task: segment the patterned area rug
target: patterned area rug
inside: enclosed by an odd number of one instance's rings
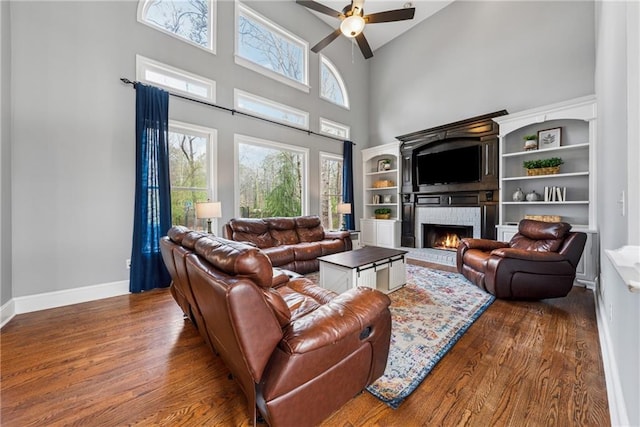
[[[392,319],[391,345],[386,369],[384,375],[367,388],[369,392],[393,408],[397,408],[421,383],[438,362],[494,300],[493,296],[479,289],[460,274],[430,269],[407,263],[407,284],[402,288],[390,294]]]

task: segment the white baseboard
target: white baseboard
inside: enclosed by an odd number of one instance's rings
[[[613,349],[605,307],[603,301],[596,292],[594,292],[596,316],[602,357],[603,361],[608,399],[611,425],[615,427],[622,426],[629,426],[629,421],[624,398],[620,381],[619,372],[615,358],[613,353]]]
[[[12,319],[15,315],[15,305],[13,299],[11,299],[0,308],[0,328],[1,328]]]
[[[121,281],[51,292],[14,298],[5,304],[0,309],[0,327],[4,326],[14,315],[25,313],[75,304],[117,296],[124,295],[129,293],[129,280]]]

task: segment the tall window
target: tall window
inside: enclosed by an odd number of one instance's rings
[[[329,230],[336,230],[340,228],[341,222],[340,216],[337,212],[337,206],[342,200],[342,176],[343,156],[320,152],[320,215],[323,227]]]
[[[214,27],[216,4],[215,0],[140,0],[138,7],[138,21],[173,36],[215,53]]]
[[[240,65],[245,66],[265,75],[309,93],[308,82],[308,43],[263,17],[239,2],[236,2],[236,52],[235,61]]]
[[[173,225],[183,225],[193,229],[205,229],[202,220],[196,220],[195,213],[195,203],[198,202],[216,199],[215,176],[214,170],[216,147],[216,130],[200,127],[179,122],[171,121],[169,128],[169,143],[172,221]]]
[[[236,159],[236,201],[238,205],[240,217],[260,218],[264,217],[283,216],[287,217],[303,215],[307,212],[307,200],[306,183],[308,150],[292,146],[241,135],[236,135],[235,139]]]
[[[335,65],[324,56],[320,54],[320,97],[340,106],[347,108],[349,108],[349,101],[346,87],[342,78]]]

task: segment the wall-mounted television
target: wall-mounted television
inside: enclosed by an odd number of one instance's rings
[[[465,147],[437,152],[429,152],[421,153],[416,156],[416,165],[417,181],[418,185],[459,184],[459,183],[478,182],[481,178],[481,145]]]

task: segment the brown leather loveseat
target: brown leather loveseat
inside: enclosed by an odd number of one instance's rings
[[[457,270],[479,287],[500,299],[542,299],[566,296],[572,288],[576,273],[576,269],[586,243],[586,233],[571,232],[571,225],[565,222],[551,223],[524,219],[519,223],[518,231],[509,242],[503,242],[485,239],[462,239],[457,250]]]
[[[186,297],[178,304],[186,305],[188,313],[196,313],[196,325],[213,349],[223,360],[247,398],[254,425],[258,411],[271,426],[315,426],[384,373],[389,349],[391,325],[388,297],[379,291],[367,288],[356,288],[339,295],[315,285],[306,278],[291,278],[273,268],[269,259],[262,250],[254,246],[188,230],[184,227],[173,227],[161,241],[162,255],[173,278],[172,293]],[[181,287],[179,294],[173,287]]]
[[[318,271],[319,267],[318,257],[351,250],[352,244],[349,232],[343,231],[324,231],[319,216],[302,216],[298,217],[278,217],[257,219],[237,218],[231,220],[223,227],[223,236],[230,240],[248,242],[263,250],[270,260],[273,266],[303,274]]]

